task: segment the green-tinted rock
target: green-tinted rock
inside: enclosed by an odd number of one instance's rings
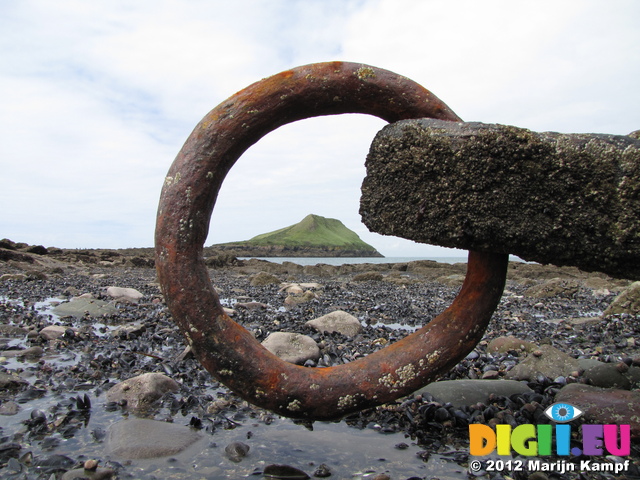
[[[635,282],[628,287],[628,288],[618,295],[605,311],[603,315],[604,316],[623,313],[636,314],[640,313],[640,282]]]
[[[86,315],[97,317],[104,315],[111,315],[117,313],[118,309],[111,303],[96,299],[87,297],[77,297],[68,302],[62,303],[52,309],[53,313],[61,317],[70,316],[80,318]]]

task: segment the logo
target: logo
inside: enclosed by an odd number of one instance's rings
[[[584,413],[578,408],[566,403],[557,403],[548,407],[544,412],[547,417],[552,420],[559,423],[564,423],[569,422],[578,418]]]
[[[512,450],[523,456],[545,456],[554,454],[559,456],[600,455],[608,455],[625,456],[630,455],[630,425],[619,425],[585,424],[581,425],[582,441],[582,448],[576,447],[571,448],[572,428],[568,423],[580,417],[584,412],[577,407],[566,403],[557,403],[548,407],[543,413],[556,424],[523,424],[513,428],[506,424],[496,425],[495,430],[484,424],[469,424],[470,454],[474,456],[483,456],[491,454],[495,450],[498,455],[511,455]]]

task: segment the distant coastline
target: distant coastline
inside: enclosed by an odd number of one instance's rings
[[[347,264],[362,264],[369,263],[373,264],[394,263],[404,263],[414,261],[426,260],[441,263],[453,264],[458,263],[467,263],[467,254],[462,256],[432,257],[338,257],[238,257],[238,260],[242,260],[257,259],[280,264],[289,262],[304,266],[309,265],[324,264],[337,266]]]
[[[258,235],[248,240],[213,245],[205,249],[205,254],[212,255],[232,255],[236,257],[260,258],[283,257],[383,257],[380,253],[372,246],[361,240],[357,234],[348,228],[338,219],[327,218],[314,214],[310,214],[296,224],[270,232]]]

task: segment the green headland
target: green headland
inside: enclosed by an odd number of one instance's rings
[[[361,240],[357,234],[348,228],[339,220],[310,214],[296,224],[267,233],[258,235],[248,240],[212,245],[209,249],[244,257],[379,257],[383,256],[372,246]]]

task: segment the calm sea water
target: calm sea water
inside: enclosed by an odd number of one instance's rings
[[[430,260],[442,263],[467,263],[467,255],[452,257],[238,257],[242,259],[256,258],[275,263],[291,262],[300,265],[313,265],[320,264],[337,265],[370,263],[374,264],[387,263],[401,263],[420,260]]]
[[[335,265],[371,263],[371,264],[392,263],[402,263],[421,260],[429,260],[438,262],[451,264],[458,263],[467,263],[467,254],[461,256],[439,257],[343,257],[239,257],[239,259],[245,259],[256,258],[274,263],[292,262],[301,265],[311,265],[322,264]],[[521,262],[525,262],[518,257],[511,255],[509,261]]]

